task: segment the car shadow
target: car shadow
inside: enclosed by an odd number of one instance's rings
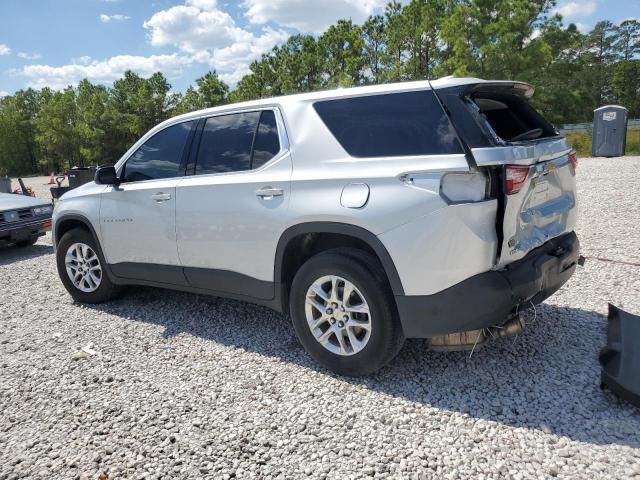
[[[596,312],[547,304],[540,305],[527,313],[528,325],[524,333],[516,337],[496,340],[473,352],[436,352],[427,350],[425,340],[408,340],[396,360],[375,374],[362,378],[346,378],[322,369],[306,353],[298,342],[288,317],[263,307],[237,301],[141,287],[132,287],[122,297],[108,304],[88,306],[103,312],[164,327],[163,336],[168,338],[185,333],[217,343],[236,347],[265,356],[276,357],[325,374],[336,379],[420,404],[521,428],[537,430],[592,444],[617,444],[640,448],[640,416],[636,408],[600,389],[598,351],[605,344],[606,317]]]
[[[32,245],[23,247],[12,245],[0,247],[0,266],[9,264],[20,261],[28,260],[49,254],[53,254],[53,248],[51,245],[41,244]]]

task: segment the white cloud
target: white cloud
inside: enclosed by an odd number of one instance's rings
[[[319,33],[340,19],[350,19],[357,23],[361,23],[378,8],[384,7],[388,0],[326,0],[320,1],[298,0],[244,0],[242,6],[247,9],[245,15],[252,24],[265,24],[271,22],[305,32]]]
[[[99,17],[100,21],[104,23],[107,23],[111,21],[125,21],[130,19],[131,17],[126,15],[120,14],[106,15],[108,14],[100,14]]]
[[[584,34],[588,33],[589,29],[589,27],[588,25],[581,22],[575,22],[576,27],[578,30],[579,31]]]
[[[7,55],[8,55],[11,53],[11,49],[5,44],[0,44],[0,56]]]
[[[7,96],[11,95],[8,93],[10,92],[5,91],[0,91],[0,98]]]
[[[146,78],[158,71],[162,72],[169,78],[177,78],[181,76],[184,68],[192,63],[192,58],[174,53],[170,55],[155,55],[147,57],[141,56],[120,55],[102,61],[92,60],[82,56],[83,61],[61,66],[39,65],[27,65],[16,73],[26,77],[28,86],[36,88],[48,87],[59,90],[71,85],[76,85],[81,79],[85,78],[98,83],[110,83],[122,76],[126,70],[131,70]]]
[[[144,22],[144,27],[150,31],[149,36],[151,44],[158,47],[173,45],[186,52],[194,53],[203,50],[221,48],[229,45],[237,41],[246,41],[253,34],[236,26],[234,21],[229,14],[215,8],[203,9],[192,4],[204,4],[208,6],[212,3],[198,0],[185,5],[176,6],[157,12],[148,20]]]
[[[239,27],[231,16],[218,8],[215,0],[188,0],[182,5],[174,6],[156,13],[143,24],[149,32],[149,40],[152,45],[158,47],[174,46],[191,57],[196,62],[207,63],[218,71],[223,79],[233,85],[247,72],[250,63],[277,44],[286,40],[289,35],[284,31],[266,27],[258,34]]]
[[[593,0],[579,0],[577,1],[571,1],[560,7],[555,10],[555,12],[560,14],[565,17],[570,17],[589,16],[596,12],[597,7],[597,3]]]
[[[86,55],[84,56],[71,58],[71,63],[74,64],[89,65],[93,60],[90,56]]]
[[[20,52],[16,54],[19,58],[27,60],[36,60],[41,58],[41,55],[38,53],[34,53]]]

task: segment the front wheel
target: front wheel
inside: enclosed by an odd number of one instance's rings
[[[329,252],[318,254],[306,262],[295,275],[290,293],[290,310],[294,328],[301,343],[313,358],[327,368],[342,375],[353,376],[365,375],[376,371],[396,356],[404,341],[398,320],[392,295],[383,271],[375,258],[363,252],[347,250],[343,252]]]
[[[61,280],[66,289],[75,300],[82,303],[101,303],[109,300],[117,294],[117,288],[109,279],[105,271],[105,262],[96,242],[90,233],[82,229],[73,229],[63,235],[57,246],[56,257],[58,273]]]

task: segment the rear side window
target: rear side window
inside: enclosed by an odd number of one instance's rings
[[[280,145],[275,115],[273,111],[269,110],[265,110],[261,114],[260,120],[254,143],[253,155],[251,167],[253,169],[260,167],[276,155],[280,150]]]
[[[123,182],[130,182],[177,177],[182,175],[181,164],[184,150],[191,130],[194,124],[194,120],[174,125],[166,128],[157,133],[144,143],[127,161],[124,168],[123,177]]]
[[[205,124],[199,148],[196,169],[196,174],[223,173],[250,169],[252,148],[254,138],[260,117],[260,112],[250,112],[224,115],[208,118]]]
[[[433,92],[426,90],[421,91],[357,97],[316,102],[314,108],[330,131],[345,150],[353,157],[373,157],[448,154],[464,153],[455,132]]]

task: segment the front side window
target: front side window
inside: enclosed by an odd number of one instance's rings
[[[250,169],[253,140],[259,122],[260,112],[241,113],[224,115],[208,118],[205,124],[200,143],[196,168],[196,174],[222,173],[246,170]]]
[[[464,153],[455,131],[433,92],[429,90],[355,97],[315,102],[314,108],[330,131],[348,154],[354,157],[373,157],[454,154]]]
[[[144,180],[156,180],[162,178],[178,177],[182,175],[181,163],[184,149],[195,121],[189,121],[170,126],[160,131],[148,140],[126,161],[122,178],[124,182],[138,182]]]

